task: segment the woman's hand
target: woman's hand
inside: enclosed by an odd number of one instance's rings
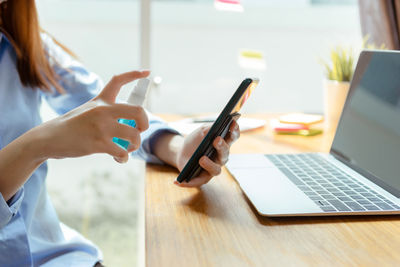
[[[240,134],[239,126],[234,120],[230,126],[229,132],[225,138],[225,140],[219,136],[213,141],[213,145],[217,152],[215,160],[212,160],[206,156],[201,157],[198,164],[204,169],[198,176],[193,178],[188,182],[184,182],[180,183],[176,181],[174,183],[181,187],[198,187],[209,182],[214,176],[220,175],[222,166],[225,165],[228,160],[230,146],[239,138]],[[178,171],[181,171],[192,155],[209,130],[211,126],[204,126],[185,137],[182,148],[178,151],[176,159]]]
[[[107,153],[111,155],[119,162],[126,162],[128,158],[128,153],[138,148],[140,144],[140,133],[148,128],[148,119],[143,108],[125,104],[115,104],[115,100],[121,86],[136,79],[143,78],[149,76],[149,71],[134,71],[114,76],[98,96],[88,102],[66,114],[36,127],[22,135],[0,150],[0,193],[7,202],[26,181],[37,167],[49,158],[77,157],[97,153]],[[130,141],[131,145],[126,151],[111,141],[114,136]],[[134,119],[137,125],[136,129],[118,122],[118,118]]]
[[[31,131],[46,141],[46,145],[43,151],[43,157],[51,158],[77,157],[97,153],[106,153],[112,155],[117,162],[126,162],[128,159],[128,153],[138,149],[140,145],[140,133],[149,127],[147,115],[142,107],[125,104],[116,104],[115,101],[117,95],[123,85],[137,79],[149,76],[149,71],[133,71],[114,76],[97,97],[62,116],[41,125]],[[112,141],[113,137],[121,138],[130,142],[127,152]],[[136,124],[135,128],[122,124],[118,122],[118,118],[131,119],[135,120]]]

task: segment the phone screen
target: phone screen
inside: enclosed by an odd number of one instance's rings
[[[256,84],[256,82],[252,82],[247,88],[240,99],[237,103],[233,110],[232,110],[231,114],[234,113],[239,112],[242,107],[247,100],[250,96],[255,87],[257,86],[258,82],[258,80]]]

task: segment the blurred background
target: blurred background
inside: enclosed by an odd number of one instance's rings
[[[259,77],[261,81],[243,112],[285,112],[296,111],[322,113],[323,73],[324,69],[319,60],[329,58],[329,50],[338,45],[353,47],[355,52],[361,50],[362,40],[357,0],[242,0],[243,13],[217,9],[212,0],[152,0],[150,6],[150,28],[146,30],[141,23],[141,0],[38,0],[37,4],[42,27],[75,52],[83,63],[107,82],[112,75],[134,69],[141,69],[143,53],[147,54],[152,76],[157,82],[149,97],[148,108],[155,113],[175,113],[187,115],[219,111],[244,77],[249,76]],[[107,266],[135,266],[143,248],[140,237],[143,232],[138,225],[143,195],[144,163],[138,160],[131,160],[125,165],[116,164],[107,156],[97,155],[86,158],[51,161],[48,186],[61,220],[80,231],[102,248]],[[150,49],[141,49],[140,41],[143,30],[149,37]],[[45,121],[56,115],[44,103],[42,111]],[[125,97],[132,84],[121,91],[121,100]]]

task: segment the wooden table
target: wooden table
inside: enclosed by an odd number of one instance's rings
[[[307,217],[291,218],[271,218],[259,216],[230,174],[225,170],[208,184],[199,189],[182,189],[171,184],[178,174],[174,169],[164,166],[148,165],[145,183],[145,260],[146,266],[325,266],[400,266],[400,216]],[[242,134],[240,139],[232,146],[231,153],[294,153],[310,151],[328,151],[333,137],[332,132],[313,137],[287,136],[274,136],[268,127]],[[272,115],[257,115],[268,120]],[[167,116],[170,120],[174,116]]]

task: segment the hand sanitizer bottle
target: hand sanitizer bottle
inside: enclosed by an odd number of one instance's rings
[[[141,106],[142,106],[145,98],[145,96],[150,84],[150,80],[146,78],[144,78],[139,80],[137,84],[132,91],[128,99],[127,103],[134,105]],[[129,145],[129,141],[115,137],[114,136],[113,141],[113,142],[117,144],[127,150],[127,149]],[[121,123],[134,127],[136,126],[136,122],[133,120],[123,119],[119,119],[118,122]]]

